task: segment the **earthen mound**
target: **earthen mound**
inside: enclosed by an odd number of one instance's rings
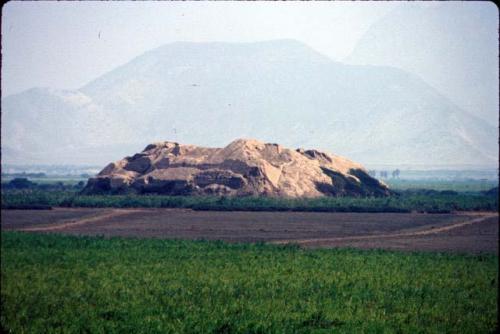
[[[89,180],[83,192],[87,194],[110,193],[152,193],[174,195],[213,195],[307,197],[332,196],[385,196],[390,194],[388,187],[376,179],[371,177],[361,165],[342,157],[314,150],[299,149],[295,150],[288,149],[276,144],[265,143],[248,139],[237,139],[224,148],[208,148],[189,145],[183,145],[173,142],[161,142],[148,145],[142,152],[107,165],[97,176]]]

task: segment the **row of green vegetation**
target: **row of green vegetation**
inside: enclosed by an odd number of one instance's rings
[[[391,179],[383,180],[392,190],[408,190],[423,189],[441,191],[471,192],[478,192],[485,191],[498,186],[498,180],[480,179],[470,179],[448,180],[424,179],[404,179],[395,178]]]
[[[233,197],[142,195],[82,195],[74,191],[9,190],[3,190],[2,195],[2,208],[6,209],[39,208],[49,208],[54,206],[65,207],[105,207],[128,208],[138,207],[155,208],[188,208],[198,210],[245,211],[307,211],[330,212],[409,212],[413,211],[433,213],[442,213],[454,211],[493,211],[498,210],[498,194],[476,193],[472,194],[466,193],[427,191],[421,192],[409,191],[389,197],[372,197],[364,198],[342,197],[326,197],[310,199],[301,199],[258,197]]]
[[[37,183],[25,178],[18,178],[2,183],[2,208],[21,208],[42,209],[54,206],[73,207],[116,207],[189,208],[199,210],[231,210],[316,211],[339,212],[345,211],[358,212],[408,212],[412,211],[435,212],[494,210],[498,210],[498,187],[489,191],[483,191],[497,185],[492,181],[477,180],[456,182],[447,181],[403,180],[394,179],[390,185],[396,192],[393,196],[386,198],[355,198],[347,197],[341,198],[293,199],[255,197],[206,197],[147,195],[103,195],[87,196],[79,194],[85,185],[84,181],[64,183],[60,181]]]
[[[221,242],[83,237],[3,232],[1,238],[1,325],[4,332],[17,333],[316,333],[494,333],[497,328],[498,255],[453,255],[341,249],[321,250],[306,250],[291,246],[276,246],[260,244],[230,244]]]
[[[64,181],[55,179],[36,181],[26,178],[15,178],[11,180],[1,183],[2,190],[33,190],[56,191],[81,191],[84,187],[86,183],[83,179],[78,181],[73,179]]]

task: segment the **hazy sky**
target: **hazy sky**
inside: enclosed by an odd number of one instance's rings
[[[217,41],[240,42],[287,38],[298,39],[335,60],[340,60],[349,55],[358,40],[371,24],[400,3],[394,2],[238,2],[119,2],[104,1],[86,2],[82,1],[68,2],[53,1],[47,2],[25,2],[11,1],[2,7],[2,97],[36,86],[69,89],[75,89],[150,49],[175,41]]]

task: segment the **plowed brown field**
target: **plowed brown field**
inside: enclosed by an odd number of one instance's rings
[[[344,247],[439,251],[476,253],[481,252],[498,253],[498,213],[409,214],[403,213],[320,213],[306,212],[231,212],[197,211],[178,209],[80,209],[57,208],[53,210],[2,210],[2,230],[16,230],[41,233],[60,233],[78,235],[90,235],[219,240],[233,242],[267,242],[280,244],[295,243],[308,247]]]

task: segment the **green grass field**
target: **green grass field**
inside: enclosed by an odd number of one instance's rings
[[[446,255],[434,253],[402,253],[385,251],[335,250],[305,250],[290,246],[285,247],[257,244],[228,244],[221,242],[111,239],[3,232],[1,248],[1,329],[15,333],[493,333],[497,328],[498,257],[493,255]]]

